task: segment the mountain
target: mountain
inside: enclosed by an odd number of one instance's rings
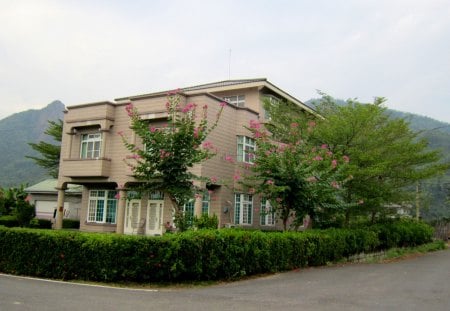
[[[53,142],[44,132],[48,126],[48,120],[53,120],[62,119],[65,107],[63,103],[59,101],[54,101],[41,110],[29,110],[15,114],[0,120],[0,163],[0,187],[6,187],[17,186],[21,184],[26,184],[30,185],[48,177],[45,170],[34,163],[34,161],[25,157],[27,155],[37,155],[35,151],[28,145],[28,142],[37,142],[42,141]]]

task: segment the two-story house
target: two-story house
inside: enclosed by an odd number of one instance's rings
[[[70,183],[82,186],[82,196],[80,220],[80,230],[153,235],[163,234],[166,224],[171,225],[173,221],[173,211],[170,201],[164,194],[164,190],[138,195],[129,190],[129,185],[136,181],[123,160],[129,153],[124,145],[119,132],[133,140],[137,139],[130,128],[130,119],[125,110],[125,106],[131,103],[148,122],[157,126],[167,121],[166,103],[167,99],[167,91],[149,94],[119,98],[112,102],[99,102],[67,107],[65,111],[58,186],[58,212],[61,216],[64,204],[65,191]],[[252,162],[249,154],[255,147],[255,143],[244,126],[248,126],[250,120],[262,121],[266,118],[262,103],[265,96],[294,102],[308,112],[315,113],[312,109],[274,85],[265,79],[249,79],[245,80],[230,80],[184,88],[179,91],[183,102],[195,102],[200,107],[206,104],[209,108],[209,115],[213,118],[220,108],[220,103],[224,101],[228,103],[223,112],[217,127],[207,137],[219,150],[218,155],[194,167],[195,174],[219,180],[231,180],[245,162]],[[259,212],[268,208],[268,202],[262,202],[257,195],[242,192],[218,182],[210,184],[204,196],[193,200],[184,206],[185,212],[199,216],[204,213],[217,215],[220,227],[227,226],[241,226],[271,228],[276,228],[276,220],[273,214]],[[62,217],[57,218],[57,229],[60,224]],[[234,161],[225,161],[231,157]]]

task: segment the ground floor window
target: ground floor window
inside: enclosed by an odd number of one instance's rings
[[[251,194],[235,193],[235,224],[246,224],[251,225],[252,223],[253,201],[253,197]]]
[[[118,191],[110,190],[89,190],[89,198],[88,215],[87,222],[104,223],[116,224],[117,201],[116,196]]]
[[[264,198],[263,198],[261,202],[261,206],[260,215],[261,215],[260,220],[261,225],[275,225],[275,214],[273,209],[271,205],[270,206],[270,201]]]

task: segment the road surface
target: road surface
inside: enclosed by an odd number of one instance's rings
[[[0,310],[81,310],[85,311],[92,310],[98,311],[105,310],[193,310],[197,311],[218,310],[400,310],[450,311],[450,249],[387,264],[350,264],[316,268],[311,268],[241,281],[202,287],[150,289],[146,290],[113,288],[18,277],[0,274]]]

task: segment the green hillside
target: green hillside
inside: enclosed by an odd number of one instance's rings
[[[54,101],[44,108],[40,110],[30,110],[14,114],[4,119],[0,120],[0,163],[3,163],[0,167],[0,187],[6,187],[17,186],[24,183],[31,185],[48,177],[45,170],[37,166],[32,160],[25,157],[27,155],[35,155],[35,153],[28,144],[28,142],[37,142],[41,140],[50,142],[51,140],[44,133],[48,125],[48,120],[55,120],[63,118],[64,104],[59,101]]]

